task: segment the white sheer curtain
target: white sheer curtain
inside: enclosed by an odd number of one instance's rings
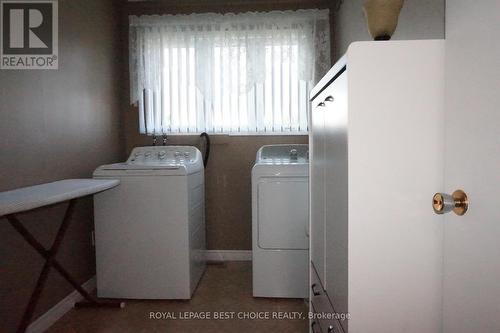
[[[328,10],[300,10],[264,13],[167,15],[159,16],[130,16],[130,57],[131,103],[139,103],[140,133],[159,135],[175,133],[264,133],[307,132],[308,107],[308,95],[310,88],[330,68],[330,43]]]

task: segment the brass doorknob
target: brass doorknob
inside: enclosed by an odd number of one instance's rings
[[[468,198],[465,192],[461,190],[455,190],[451,195],[442,193],[437,193],[433,196],[433,200],[432,204],[435,214],[442,214],[447,213],[452,211],[456,214],[460,216],[464,215],[467,212],[469,203]]]

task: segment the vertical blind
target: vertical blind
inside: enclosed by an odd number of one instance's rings
[[[330,44],[328,10],[317,9],[260,13],[168,15],[156,16],[130,16],[130,49],[131,103],[138,103],[140,132],[152,135],[207,132],[212,133],[294,133],[307,132],[309,107],[308,94],[314,83],[330,68]]]

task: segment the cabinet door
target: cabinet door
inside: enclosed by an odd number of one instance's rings
[[[442,293],[442,264],[443,218],[432,211],[432,196],[443,179],[444,45],[443,41],[407,41],[386,43],[355,43],[349,48],[348,83],[348,145],[349,269],[349,333],[375,332],[394,333],[441,333]]]
[[[324,118],[324,135],[325,162],[326,166],[324,182],[325,186],[325,230],[326,239],[325,246],[326,265],[325,272],[325,288],[335,310],[342,313],[347,313],[348,291],[348,186],[347,133],[347,72],[344,72],[324,90],[324,101],[325,105]],[[347,321],[343,321],[342,325],[347,329]]]
[[[324,284],[325,276],[325,199],[324,195],[325,191],[324,176],[324,113],[325,106],[319,99],[321,95],[312,101],[310,137],[309,143],[310,145],[310,219],[311,223],[310,228],[310,252],[311,260],[322,282]]]

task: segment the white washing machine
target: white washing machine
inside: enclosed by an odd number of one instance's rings
[[[99,297],[141,299],[190,299],[205,269],[204,171],[201,153],[195,147],[183,146],[153,146],[134,148],[127,162],[101,166],[94,173],[94,178],[105,179],[118,179],[122,182],[118,187],[94,196],[97,293]]]
[[[252,171],[252,230],[253,252],[253,297],[260,297],[304,298],[308,297],[308,271],[309,241],[307,232],[309,215],[308,183],[309,179],[308,145],[271,145],[264,146],[258,151],[255,164]]]

